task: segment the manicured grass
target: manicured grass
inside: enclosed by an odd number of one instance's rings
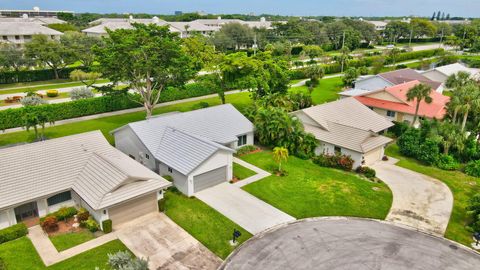
[[[238,180],[242,180],[247,178],[256,174],[255,172],[238,164],[234,162],[233,165],[233,176],[237,178]]]
[[[62,251],[86,242],[95,238],[94,234],[87,230],[83,230],[79,232],[73,232],[65,233],[49,237],[51,241],[58,251]]]
[[[72,81],[69,79],[59,79],[57,80],[48,80],[44,81],[26,82],[16,83],[4,84],[0,84],[0,90],[3,89],[12,88],[23,87],[27,87],[40,85],[53,84],[58,84],[70,82]]]
[[[333,78],[329,78],[320,80],[320,82],[318,86],[313,89],[312,94],[312,99],[314,104],[321,104],[327,102],[333,101],[338,99],[338,92],[342,91],[343,85],[341,77],[335,77]],[[300,91],[308,93],[308,89],[305,85],[300,87],[295,87],[290,89],[290,91]]]
[[[189,198],[183,195],[180,192],[171,190],[166,192],[165,196],[166,200],[166,215],[204,245],[210,250],[224,260],[234,249],[228,242],[231,240],[234,229],[239,230],[242,234],[238,240],[241,243],[249,239],[252,235],[236,224],[212,208],[196,198]]]
[[[243,187],[246,191],[287,213],[299,219],[303,218],[323,216],[351,216],[384,219],[388,213],[392,202],[392,193],[384,183],[374,183],[359,177],[355,174],[318,166],[309,160],[304,160],[291,156],[286,164],[282,164],[282,168],[288,172],[288,176],[281,177],[273,175]],[[264,151],[240,157],[246,161],[268,171],[272,172],[277,166],[273,159],[270,151]]]
[[[52,84],[40,86],[28,86],[20,88],[12,89],[6,89],[4,90],[0,89],[0,94],[10,94],[21,93],[29,91],[49,90],[54,89],[72,87],[83,86],[85,85],[81,82],[70,82],[68,83]],[[110,80],[105,79],[101,79],[96,82],[97,84],[104,83],[108,82]]]
[[[445,234],[445,237],[465,245],[469,246],[472,241],[472,233],[467,230],[465,226],[470,220],[467,214],[466,209],[469,199],[473,197],[474,194],[480,192],[480,178],[472,177],[465,174],[459,171],[447,171],[437,168],[420,164],[419,162],[413,159],[402,156],[399,152],[398,146],[395,144],[391,144],[386,150],[386,154],[400,160],[396,165],[420,173],[430,176],[443,182],[449,187],[452,192],[454,199],[452,214]]]
[[[142,110],[141,112],[130,113],[91,120],[50,127],[45,129],[45,136],[48,138],[54,138],[77,134],[95,130],[101,130],[108,140],[113,144],[113,137],[108,133],[111,131],[128,123],[143,120],[145,119],[145,114]],[[214,97],[190,102],[185,102],[158,108],[154,110],[154,114],[158,114],[175,111],[188,111],[196,109],[199,102],[207,102],[210,106],[219,105],[220,101],[218,97]],[[33,131],[29,132],[25,131],[10,133],[0,134],[0,146],[15,143],[26,142],[30,142],[34,140],[34,135]],[[235,94],[226,95],[226,102],[231,103],[240,111],[252,102],[247,92],[243,92]]]
[[[32,244],[30,240],[26,237],[22,237],[22,238],[2,244],[0,246],[0,256],[4,261],[8,270],[63,270],[67,269],[84,270],[90,270],[95,269],[96,266],[102,269],[106,268],[106,264],[108,259],[107,254],[116,252],[122,250],[128,250],[122,242],[118,240],[112,241],[93,249],[48,267],[45,266]]]

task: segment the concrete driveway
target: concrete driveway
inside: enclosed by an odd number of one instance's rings
[[[220,269],[236,270],[259,269],[265,270],[282,269],[352,270],[375,270],[379,269],[392,270],[458,270],[477,269],[480,264],[480,255],[471,250],[445,239],[432,236],[406,228],[393,225],[389,222],[365,219],[349,218],[318,218],[298,221],[255,236],[246,242],[227,259]]]
[[[218,185],[196,193],[195,196],[233,221],[251,233],[256,234],[279,224],[296,220],[293,217],[285,213],[244,191],[238,187],[228,183],[223,183]]]
[[[166,216],[160,213],[154,213],[142,217],[124,225],[115,232],[120,240],[138,257],[149,258],[149,268],[153,270],[158,269],[180,270],[191,269],[213,270],[218,268],[222,261],[199,242],[176,224]]]
[[[386,220],[410,226],[423,231],[443,236],[447,227],[453,207],[453,197],[449,188],[442,182],[432,178],[392,164],[396,161],[392,159],[388,162],[379,162],[372,166],[376,171],[377,177],[387,184],[392,191],[393,195],[393,201],[392,206]]]

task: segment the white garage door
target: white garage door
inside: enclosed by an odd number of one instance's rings
[[[383,147],[378,147],[380,148],[374,149],[364,155],[365,165],[369,166],[382,159],[383,149]]]
[[[211,187],[224,182],[227,181],[227,166],[225,166],[220,168],[198,175],[193,177],[194,187],[194,191],[195,193],[207,188]]]
[[[112,221],[113,227],[117,226],[123,223],[130,221],[143,215],[158,211],[157,197],[156,192],[152,194],[146,195],[128,202],[113,207],[108,210],[109,217]]]

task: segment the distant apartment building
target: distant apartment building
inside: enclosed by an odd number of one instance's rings
[[[0,20],[0,43],[11,43],[16,45],[20,47],[25,43],[30,41],[33,35],[40,34],[45,35],[52,39],[59,39],[63,33],[52,29],[42,25],[36,22],[26,21],[10,21],[5,22]]]
[[[72,14],[75,12],[71,11],[58,11],[46,10],[42,10],[38,7],[33,7],[33,9],[31,10],[0,10],[0,17],[21,17],[24,15],[26,15],[30,17],[58,17],[59,12],[60,13],[68,13]]]

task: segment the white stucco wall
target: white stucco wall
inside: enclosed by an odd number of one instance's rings
[[[349,149],[343,148],[341,148],[341,154],[349,156],[354,160],[353,169],[361,165],[363,156],[362,153],[357,152]],[[317,155],[324,154],[334,155],[335,153],[335,145],[328,143],[322,142],[320,141],[318,146],[315,151],[316,156]]]
[[[8,209],[0,211],[0,229],[2,229],[16,224],[17,223],[15,217],[14,211],[13,208],[12,209]]]
[[[228,145],[224,145],[233,149],[237,149],[244,146],[249,145],[253,145],[254,143],[254,133],[253,131],[245,134],[241,134],[237,136],[247,135],[247,141],[245,145],[239,146],[238,145],[238,141],[236,142],[234,142]]]
[[[184,175],[181,173],[177,171],[172,168],[172,172],[168,172],[168,168],[167,164],[159,163],[158,168],[158,172],[160,176],[168,175],[172,177],[173,179],[173,185],[180,191],[185,194],[188,194],[188,176]]]
[[[129,127],[124,127],[126,128],[121,129],[114,133],[115,143],[115,147],[124,153],[128,155],[132,155],[136,161],[141,163],[153,171],[157,170],[156,162],[154,157],[143,144]],[[149,158],[146,157],[148,154]]]

